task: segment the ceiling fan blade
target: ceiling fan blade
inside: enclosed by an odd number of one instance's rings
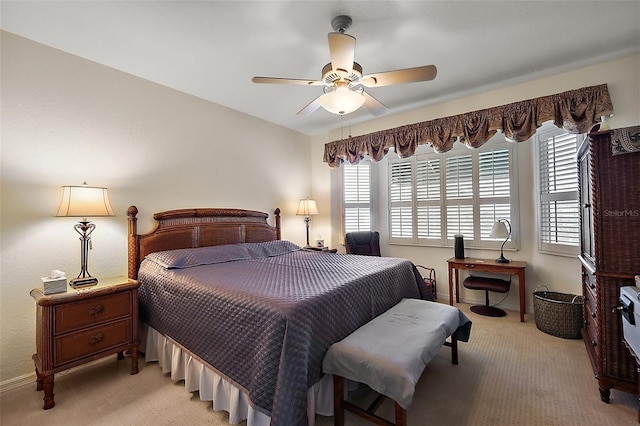
[[[300,85],[311,86],[324,85],[323,81],[314,80],[294,79],[287,78],[265,77],[253,77],[252,80],[253,83],[269,84],[287,84]]]
[[[377,116],[384,114],[388,109],[386,106],[372,96],[367,93],[368,92],[363,92],[364,98],[365,96],[365,101],[364,105],[367,109],[372,115]]]
[[[342,71],[348,74],[350,74],[352,70],[354,61],[356,40],[353,36],[343,33],[333,32],[328,34],[329,47],[332,67],[333,71]]]
[[[397,70],[377,73],[366,75],[361,78],[359,82],[366,87],[379,87],[398,84],[433,80],[437,74],[437,68],[433,65],[425,66]]]
[[[312,101],[299,111],[298,111],[296,115],[308,115],[314,112],[321,106],[319,100],[320,96]]]

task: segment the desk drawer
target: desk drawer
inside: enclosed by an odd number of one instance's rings
[[[58,334],[105,322],[114,319],[126,316],[131,316],[132,302],[132,295],[131,291],[126,291],[106,296],[99,297],[88,300],[59,305],[55,307],[55,325],[54,334]]]
[[[126,319],[100,326],[90,328],[82,331],[61,336],[54,339],[54,365],[56,366],[99,353],[106,350],[130,343],[132,340],[132,323],[131,319]]]

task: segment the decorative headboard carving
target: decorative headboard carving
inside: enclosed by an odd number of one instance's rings
[[[153,230],[148,233],[141,235],[137,234],[137,216],[138,210],[136,206],[131,206],[127,209],[128,223],[128,277],[136,280],[140,264],[146,255],[153,252],[176,249],[201,247],[250,242],[261,242],[277,240],[281,239],[280,209],[274,209],[275,226],[270,226],[267,222],[268,214],[263,212],[241,209],[219,208],[200,208],[172,210],[153,214],[153,217],[157,222]]]

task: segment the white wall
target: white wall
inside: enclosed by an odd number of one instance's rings
[[[153,212],[186,207],[236,207],[271,212],[278,206],[283,210],[283,237],[299,244],[305,243],[304,223],[295,214],[298,200],[310,194],[310,148],[309,137],[231,110],[4,32],[2,36],[2,76],[1,239],[2,247],[0,295],[0,383],[33,372],[31,357],[35,349],[35,305],[29,294],[53,268],[61,269],[74,278],[79,272],[80,246],[76,232],[72,228],[77,219],[53,217],[60,201],[62,185],[87,183],[108,187],[116,217],[94,219],[93,248],[89,256],[89,270],[95,277],[126,275],[126,208],[132,204],[138,205],[140,221],[139,233],[151,230]]]
[[[2,31],[1,180],[0,384],[33,372],[35,306],[28,294],[52,268],[62,269],[72,276],[79,271],[79,242],[73,228],[74,218],[53,218],[60,199],[60,185],[87,183],[108,186],[117,217],[97,219],[89,265],[93,276],[126,275],[126,207],[135,203],[140,211],[140,232],[150,230],[152,212],[187,207],[238,207],[271,212],[276,207],[283,209],[283,237],[299,244],[305,243],[304,224],[295,214],[299,197],[314,196],[321,214],[311,219],[311,239],[321,234],[327,244],[337,248],[340,242],[338,213],[332,199],[332,172],[322,160],[324,143],[339,138],[339,130],[312,138],[38,44]],[[388,116],[351,128],[354,135],[607,82],[616,113],[610,122],[613,128],[640,124],[640,56],[635,56],[402,114]],[[527,301],[531,305],[531,291],[542,282],[559,291],[579,293],[579,263],[574,259],[553,257],[537,253],[533,221],[531,142],[519,145],[521,222],[531,224],[522,228],[522,250],[508,257],[527,261]],[[382,248],[384,255],[403,257],[437,268],[440,294],[446,294],[446,261],[452,250],[389,246],[383,237]],[[498,253],[484,251],[468,255],[494,257]],[[517,310],[515,291],[506,304]],[[480,295],[464,293],[464,299],[479,299]],[[386,217],[386,206],[379,206],[379,214]]]
[[[386,116],[367,123],[352,126],[352,134],[357,135],[481,109],[604,83],[608,85],[615,113],[610,120],[611,128],[640,125],[640,54],[537,80],[452,101],[401,114]],[[545,284],[550,290],[576,294],[580,294],[580,264],[576,258],[553,256],[540,253],[537,249],[535,218],[533,144],[531,140],[518,144],[518,166],[521,236],[521,249],[517,252],[508,252],[504,255],[510,259],[527,261],[526,278],[526,297],[528,312],[532,312],[533,292],[538,285]],[[417,263],[437,269],[438,294],[448,300],[447,259],[453,256],[453,249],[401,246],[388,244],[387,176],[387,164],[384,160],[374,166],[378,173],[376,198],[378,202],[376,214],[380,219],[381,251],[383,255],[408,258]],[[325,143],[340,138],[339,130],[314,139],[313,154],[314,158],[312,180],[314,194],[327,195],[336,190],[339,179],[335,178],[336,170],[331,170],[325,163],[321,163]],[[315,230],[324,234],[331,232],[331,245],[341,247],[343,237],[340,233],[340,214],[336,201],[328,195],[322,203],[333,202],[331,222],[333,226],[320,222]],[[516,278],[515,285],[502,306],[517,311],[519,305]],[[484,293],[476,291],[466,291],[462,288],[462,300],[474,303],[484,303]],[[497,258],[500,252],[489,250],[466,250],[466,255],[472,257]],[[491,300],[496,302],[501,300],[502,295],[493,294]]]

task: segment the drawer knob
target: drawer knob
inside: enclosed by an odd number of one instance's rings
[[[89,310],[89,315],[95,317],[104,311],[104,308],[102,304],[98,304],[98,305],[91,306]]]
[[[104,340],[104,335],[101,333],[97,333],[99,334],[90,337],[89,342],[90,345],[96,345]]]

